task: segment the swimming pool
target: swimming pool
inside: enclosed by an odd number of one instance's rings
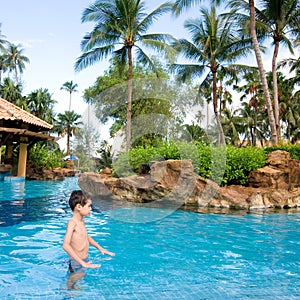
[[[300,255],[300,214],[295,213],[277,214],[248,214],[243,216],[214,214],[200,214],[189,212],[177,211],[166,213],[162,209],[135,207],[133,206],[102,211],[101,203],[95,203],[93,214],[85,219],[89,233],[104,247],[116,253],[115,257],[104,257],[94,248],[90,248],[90,260],[95,263],[101,263],[101,269],[88,269],[85,277],[77,283],[75,290],[67,290],[67,256],[61,247],[65,226],[71,215],[67,202],[70,192],[74,189],[78,188],[76,178],[69,178],[62,182],[25,182],[23,186],[18,183],[6,183],[6,187],[0,185],[0,241],[1,245],[0,260],[0,291],[1,299],[236,299],[300,299],[300,289],[299,261]],[[144,222],[140,220],[149,220],[149,214],[156,221]],[[125,219],[139,222],[126,222]]]

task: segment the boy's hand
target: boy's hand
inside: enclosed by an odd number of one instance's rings
[[[82,266],[86,268],[98,268],[102,265],[98,264],[95,264],[88,262],[83,265]]]
[[[108,251],[104,249],[100,252],[104,255],[105,254],[112,256],[115,256],[115,253]]]

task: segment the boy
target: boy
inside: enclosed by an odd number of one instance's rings
[[[92,203],[91,199],[87,199],[81,190],[76,190],[71,193],[69,201],[70,208],[73,212],[73,217],[68,221],[66,232],[63,243],[63,249],[70,255],[69,268],[70,272],[74,274],[77,273],[77,277],[72,280],[72,285],[79,279],[84,276],[85,268],[97,268],[101,266],[98,264],[94,264],[88,261],[88,256],[89,244],[97,248],[103,254],[107,254],[113,257],[115,254],[102,248],[93,238],[88,235],[83,217],[90,215]]]

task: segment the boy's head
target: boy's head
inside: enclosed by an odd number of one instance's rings
[[[81,204],[79,205],[84,206],[88,201],[88,199],[81,190],[74,190],[71,194],[71,195],[69,199],[69,206],[73,212],[77,204]]]

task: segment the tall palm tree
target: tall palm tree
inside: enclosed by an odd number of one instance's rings
[[[30,62],[29,58],[24,55],[23,56],[24,49],[21,44],[15,45],[10,43],[7,49],[7,58],[8,68],[15,73],[15,78],[17,83],[21,83],[19,81],[19,73],[21,74],[25,68],[25,63],[29,63]]]
[[[65,91],[69,92],[69,112],[71,109],[71,105],[72,93],[74,92],[78,92],[77,88],[78,84],[72,82],[74,81],[68,81],[66,82],[62,85],[61,90],[65,90]]]
[[[62,135],[66,134],[67,136],[67,154],[70,154],[70,138],[74,132],[78,129],[78,126],[82,124],[82,122],[78,120],[82,117],[78,114],[73,111],[65,111],[65,113],[64,114],[60,113],[58,115],[58,128],[61,128],[62,132],[61,133]]]
[[[263,63],[261,55],[258,41],[256,32],[256,28],[255,9],[254,0],[249,0],[248,2],[250,13],[250,30],[253,43],[253,46],[261,79],[263,87],[263,91],[266,99],[270,126],[271,131],[272,143],[277,145],[278,141],[278,137],[277,133],[274,113],[270,96],[267,83],[266,75],[265,75]],[[202,2],[204,0],[176,0],[174,4],[173,11],[175,15],[179,15],[186,8],[188,8],[194,5]],[[239,1],[232,0],[230,1],[212,0],[209,2],[218,4],[223,3],[229,2],[230,3]]]
[[[205,8],[200,9],[203,18],[185,21],[185,26],[192,35],[192,43],[185,39],[180,39],[174,46],[184,57],[193,62],[186,64],[174,64],[173,69],[177,74],[179,79],[184,81],[190,78],[201,77],[207,71],[209,72],[201,85],[205,85],[205,81],[212,81],[212,99],[215,117],[218,126],[219,134],[219,143],[225,145],[225,139],[220,118],[218,107],[217,73],[220,72],[227,76],[234,76],[237,71],[245,70],[246,66],[232,63],[237,59],[244,56],[252,50],[251,43],[251,39],[240,39],[237,33],[233,19],[234,13],[228,14],[224,16],[218,16],[216,12],[216,7],[212,7],[210,12]]]
[[[278,93],[277,64],[277,60],[280,44],[286,45],[292,54],[294,53],[292,43],[288,36],[295,28],[299,22],[300,14],[299,0],[283,0],[279,1],[269,0],[260,1],[260,8],[256,7],[255,8],[256,27],[260,36],[264,38],[269,37],[272,39],[274,47],[272,62],[272,72],[273,78],[272,82],[273,88],[274,112],[277,134],[279,141],[281,136],[280,129],[280,125]],[[231,6],[238,8],[246,12],[247,17],[248,16],[249,6],[248,1],[244,0],[236,0],[231,2]]]
[[[254,0],[249,0],[250,20],[250,30],[253,43],[253,47],[255,55],[260,76],[262,82],[262,86],[265,97],[268,110],[268,115],[271,129],[272,141],[273,144],[278,144],[278,138],[274,113],[272,102],[270,95],[267,79],[259,46],[259,44],[256,32],[256,24],[255,11]]]
[[[147,15],[145,11],[144,1],[140,0],[98,0],[83,11],[82,22],[95,22],[95,26],[91,33],[86,34],[82,41],[81,46],[83,53],[77,60],[75,64],[75,70],[79,71],[111,55],[119,64],[123,71],[127,63],[128,69],[128,84],[127,107],[126,132],[126,149],[128,150],[131,146],[132,85],[133,59],[134,50],[138,61],[146,66],[148,66],[159,76],[159,71],[151,59],[144,51],[141,47],[143,46],[150,47],[155,50],[160,51],[168,49],[171,51],[171,47],[168,48],[166,43],[172,36],[164,34],[147,34],[148,29],[157,19],[161,15],[171,10],[172,6],[171,3],[164,3]]]

